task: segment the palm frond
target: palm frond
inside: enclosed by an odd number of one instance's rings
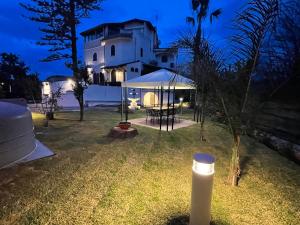
[[[195,23],[195,19],[192,17],[187,17],[186,20],[186,22],[193,25],[194,27]]]
[[[261,47],[267,32],[269,31],[269,29],[274,22],[278,12],[278,0],[251,0],[246,7],[242,12],[238,13],[237,18],[235,22],[235,29],[239,32],[233,36],[234,51],[237,53],[240,52],[242,56],[246,58],[245,60],[254,59],[259,51]]]
[[[212,23],[213,19],[214,18],[218,18],[222,12],[221,8],[218,9],[214,11],[210,14],[210,23]]]
[[[253,74],[255,74],[257,66],[260,60],[261,54],[261,49],[266,36],[272,26],[275,22],[278,12],[279,4],[279,0],[251,0],[242,11],[238,13],[237,18],[235,22],[235,28],[239,32],[232,38],[234,45],[233,54],[240,60],[247,62],[252,66],[248,74],[248,78],[247,87],[245,93],[245,97],[242,106],[241,113],[245,113],[246,106],[248,99]]]
[[[192,0],[192,8],[194,11],[197,10],[200,4],[200,0]]]

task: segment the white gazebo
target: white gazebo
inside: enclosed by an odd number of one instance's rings
[[[150,89],[158,90],[160,94],[160,115],[162,114],[163,99],[163,95],[164,89],[168,94],[167,110],[168,114],[167,125],[167,131],[169,124],[168,118],[169,120],[169,111],[173,110],[171,117],[172,121],[172,130],[174,124],[174,109],[175,93],[174,95],[175,90],[190,90],[195,88],[193,81],[183,76],[171,71],[164,69],[160,69],[160,70],[129,80],[122,83],[122,119],[123,117],[123,98],[124,100],[123,93],[123,88],[126,89],[125,93],[125,97],[126,105],[127,107],[127,88],[131,88]],[[173,91],[173,95],[172,106],[169,110],[170,102],[170,92]],[[128,119],[128,112],[127,114],[128,109],[125,110],[126,116],[126,122]],[[162,116],[160,116],[160,130],[162,125]]]
[[[193,81],[183,76],[165,69],[160,69],[160,70],[129,80],[122,83],[122,87],[139,88],[146,89],[163,88],[164,90],[169,89],[173,90],[174,88],[177,89],[195,89],[193,82]]]

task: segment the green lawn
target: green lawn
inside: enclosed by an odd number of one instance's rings
[[[36,137],[56,153],[54,157],[48,158],[0,171],[0,224],[55,224],[59,225],[70,224],[78,225],[83,224],[123,225],[128,224],[154,224],[173,225],[187,224],[190,204],[192,156],[195,152],[207,152],[216,156],[216,170],[214,184],[212,211],[213,224],[278,225],[282,224],[293,225],[300,224],[300,167],[275,152],[247,137],[243,137],[241,150],[243,169],[243,175],[238,188],[232,188],[226,184],[232,142],[228,132],[222,126],[208,122],[206,132],[207,142],[200,142],[198,125],[177,130],[169,133],[138,126],[139,135],[133,139],[123,140],[113,140],[106,137],[111,127],[119,121],[119,114],[112,111],[99,110],[86,112],[86,122],[77,122],[79,112],[59,113],[56,120],[50,122],[48,128],[42,127],[42,118],[35,115]],[[132,114],[131,118],[140,116],[143,114]],[[187,118],[192,114],[185,114]]]

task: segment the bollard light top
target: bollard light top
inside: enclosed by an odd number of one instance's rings
[[[205,176],[214,174],[214,165],[215,159],[212,155],[204,153],[198,153],[194,155],[193,166],[193,171],[200,175],[204,175]]]
[[[194,154],[194,160],[199,163],[208,164],[213,164],[215,162],[215,158],[211,155],[206,153],[198,153]]]

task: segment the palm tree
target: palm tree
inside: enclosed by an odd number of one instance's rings
[[[206,101],[207,87],[205,78],[207,74],[207,70],[206,66],[201,64],[201,60],[204,56],[202,52],[201,46],[203,46],[201,43],[203,38],[202,35],[202,22],[206,19],[208,14],[210,15],[210,22],[212,23],[213,18],[217,18],[221,13],[221,8],[217,9],[209,13],[209,9],[210,1],[208,0],[192,0],[192,9],[195,13],[195,17],[186,17],[187,22],[191,24],[196,28],[192,46],[191,46],[193,54],[192,73],[193,78],[196,84],[196,92],[195,101],[196,103],[194,113],[194,120],[199,120],[199,115],[200,113],[201,131],[201,140],[205,141],[204,134],[204,124],[205,118],[204,113]],[[200,112],[200,98],[201,96],[201,115]]]
[[[249,104],[249,100],[250,88],[252,83],[253,77],[257,71],[257,67],[260,62],[263,44],[266,40],[266,37],[271,28],[275,25],[279,10],[279,0],[251,0],[246,4],[245,8],[241,10],[241,12],[237,13],[237,18],[235,22],[235,28],[238,32],[233,37],[234,50],[233,54],[237,57],[238,61],[245,62],[247,66],[246,73],[248,79],[244,95],[242,96],[241,107],[234,110],[237,112],[234,120],[229,122],[231,128],[234,141],[234,147],[233,147],[229,178],[230,183],[234,186],[238,185],[238,181],[240,174],[240,160],[239,162],[240,154],[239,150],[240,142],[240,132],[242,124],[247,124],[249,120]],[[229,102],[227,108],[232,106],[231,102]],[[225,113],[226,111],[226,106],[224,105]]]

